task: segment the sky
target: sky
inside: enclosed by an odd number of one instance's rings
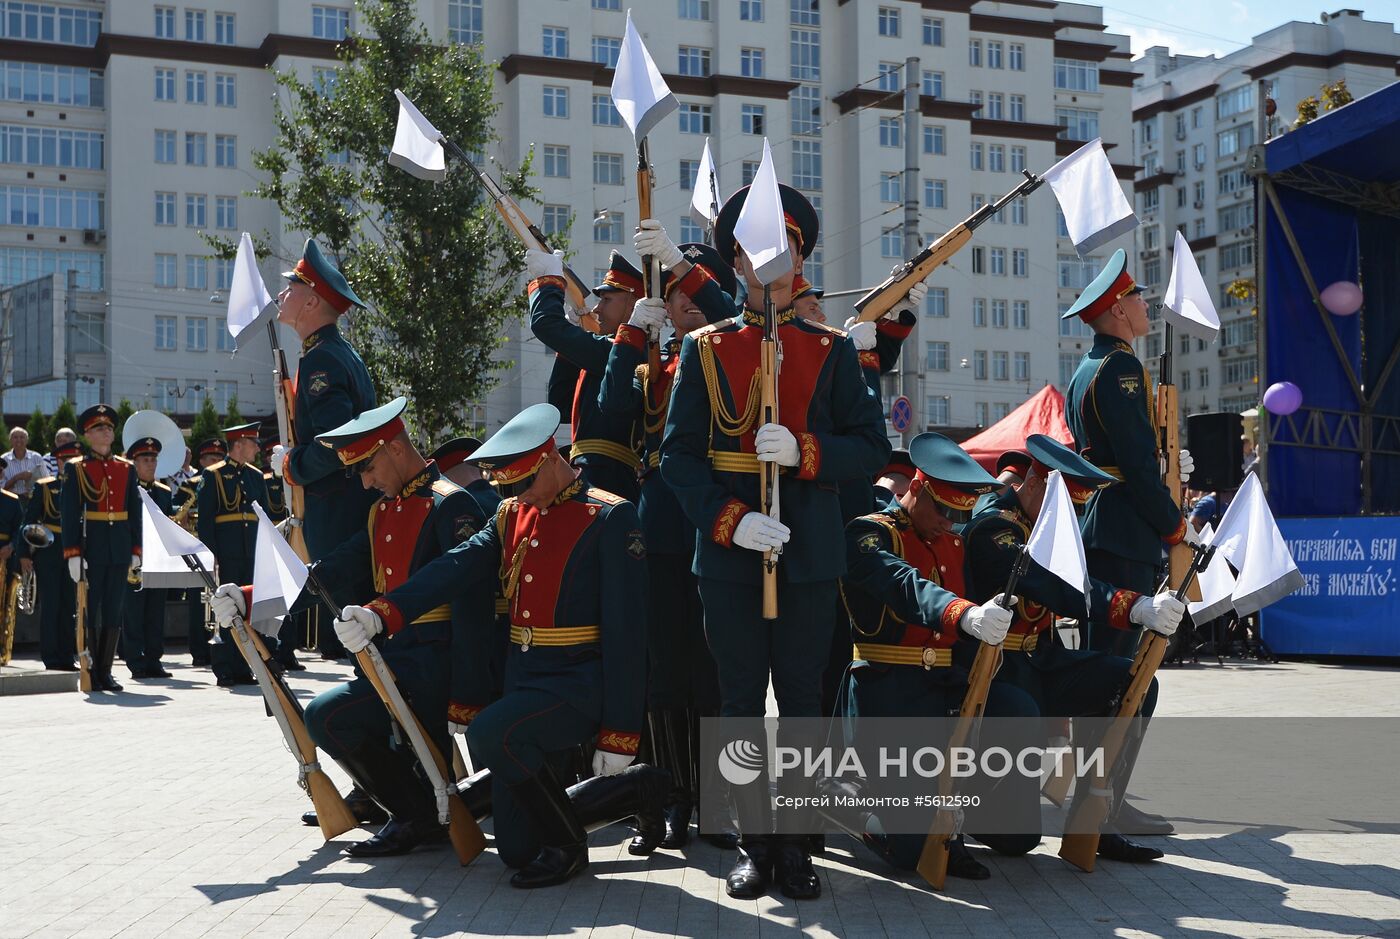
[[[1291,20],[1318,22],[1322,11],[1333,12],[1348,5],[1337,0],[1173,0],[1109,0],[1103,3],[1104,19],[1111,32],[1131,35],[1134,56],[1154,45],[1167,45],[1173,53],[1223,55],[1249,44],[1252,37]],[[1369,19],[1393,22],[1400,18],[1400,11],[1384,12],[1394,0],[1371,0],[1370,4],[1353,1],[1349,6],[1365,11]]]

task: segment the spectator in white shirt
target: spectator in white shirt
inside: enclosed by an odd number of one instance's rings
[[[53,439],[53,447],[56,451],[63,444],[77,441],[77,435],[72,428],[64,426],[58,429],[55,433]],[[60,460],[51,453],[43,457],[45,465],[45,476],[60,476]]]
[[[28,431],[22,427],[15,427],[10,430],[9,437],[12,450],[2,455],[7,464],[0,479],[0,487],[10,491],[27,501],[33,490],[34,480],[45,472],[45,461],[42,455],[28,449]]]

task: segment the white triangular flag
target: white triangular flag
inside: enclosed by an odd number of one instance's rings
[[[717,183],[717,177],[708,136],[703,149],[696,178],[694,183],[691,204],[691,216],[696,223],[706,228],[712,228],[718,213],[718,208],[721,203]]]
[[[388,160],[390,164],[401,169],[422,180],[433,182],[442,181],[446,175],[444,150],[441,141],[444,137],[431,122],[421,114],[408,97],[396,88],[395,95],[400,105],[394,140]]]
[[[1042,179],[1050,185],[1064,213],[1069,234],[1080,256],[1084,257],[1100,246],[1132,230],[1139,223],[1103,150],[1101,139],[1097,138],[1085,144],[1042,174]]]
[[[678,103],[651,57],[633,23],[630,8],[627,13],[625,32],[611,87],[611,95],[616,109],[637,140],[644,138],[655,125],[678,107]]]
[[[215,562],[212,552],[196,537],[181,527],[158,507],[144,488],[137,487],[142,504],[142,587],[204,587],[206,582],[182,558],[186,555],[195,555],[208,571],[213,571]]]
[[[238,246],[229,291],[226,325],[231,337],[236,340],[247,331],[249,337],[256,335],[256,330],[248,330],[274,309],[273,300],[258,269],[255,251],[250,233],[242,232]],[[236,348],[242,348],[242,343],[236,343]]]
[[[781,199],[769,142],[765,136],[763,144],[762,160],[740,211],[733,230],[734,236],[748,256],[758,280],[766,286],[794,269]]]
[[[247,621],[260,633],[270,636],[277,635],[282,621],[302,591],[308,576],[307,568],[261,507],[255,503],[254,508],[258,523],[256,536],[251,610]]]
[[[1277,526],[1257,475],[1250,473],[1222,518],[1213,540],[1220,554],[1239,572],[1232,594],[1234,608],[1242,617],[1254,612],[1303,587],[1304,580]]]
[[[1087,595],[1089,582],[1085,553],[1077,517],[1061,472],[1055,469],[1048,476],[1042,505],[1026,545],[1029,558],[1079,593]]]
[[[1235,579],[1224,556],[1218,550],[1205,569],[1200,571],[1197,577],[1202,598],[1200,602],[1188,602],[1188,609],[1194,623],[1200,626],[1222,615],[1233,607],[1232,595],[1235,585]],[[1214,529],[1208,522],[1200,532],[1201,543],[1209,545],[1214,537]]]
[[[1184,234],[1178,229],[1175,235],[1172,271],[1163,301],[1167,322],[1189,334],[1209,343],[1215,339],[1220,330],[1220,321],[1212,299]]]

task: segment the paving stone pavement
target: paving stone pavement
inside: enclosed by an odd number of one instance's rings
[[[770,937],[796,934],[917,937],[1400,936],[1400,825],[1342,834],[1273,829],[1171,838],[1168,858],[1143,867],[1109,863],[1084,876],[1060,861],[1053,837],[1025,859],[1006,859],[978,850],[995,874],[986,882],[953,881],[944,893],[929,892],[918,878],[894,875],[855,841],[834,834],[820,866],[822,899],[800,904],[777,897],[742,903],[725,897],[721,878],[734,857],[703,843],[638,860],[624,850],[630,833],[619,825],[593,835],[589,873],[560,888],[524,893],[508,886],[508,870],[489,852],[464,870],[445,848],[367,864],[341,855],[342,840],[328,844],[296,818],[309,805],[294,785],[295,767],[254,689],[217,690],[208,671],[175,665],[172,680],[127,683],[122,695],[53,694],[0,700],[0,937],[244,937],[301,939],[456,935]],[[1164,671],[1159,714],[1400,715],[1400,669],[1351,665],[1213,664]],[[348,673],[342,666],[313,662],[291,682],[306,699]]]

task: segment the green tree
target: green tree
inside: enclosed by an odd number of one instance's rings
[[[192,447],[196,447],[205,440],[216,437],[222,439],[220,419],[214,407],[211,397],[205,396],[192,424],[189,439]]]
[[[125,422],[136,410],[129,399],[123,397],[120,400],[116,410],[117,412],[115,426],[116,439],[115,448],[121,449],[122,434]]]
[[[73,404],[70,400],[64,399],[55,410],[50,422],[51,434],[56,434],[58,430],[65,427],[79,433],[80,440],[82,435],[79,430],[77,415]]]
[[[48,418],[38,406],[29,417],[26,427],[29,434],[29,448],[39,453],[48,453],[51,448]]]
[[[224,419],[223,427],[231,427],[236,426],[245,422],[238,408],[237,400],[237,396],[235,395],[230,397]]]
[[[409,413],[419,436],[435,439],[465,430],[465,405],[483,398],[504,366],[492,357],[503,341],[502,325],[524,314],[524,300],[518,287],[523,252],[467,169],[453,163],[443,183],[421,181],[387,163],[399,109],[393,91],[399,87],[466,152],[483,152],[494,140],[493,64],[483,60],[478,44],[434,45],[409,0],[358,0],[360,33],[344,44],[332,80],[309,81],[288,70],[276,76],[281,90],[275,140],[269,149],[255,154],[254,164],[266,176],[252,194],[278,204],[290,231],[314,233],[370,307],[352,315],[352,338],[375,380],[381,400],[402,392],[414,404]],[[525,183],[528,162],[517,173],[504,175],[500,184],[520,200],[534,193]],[[223,255],[233,257],[233,243],[213,242]]]

